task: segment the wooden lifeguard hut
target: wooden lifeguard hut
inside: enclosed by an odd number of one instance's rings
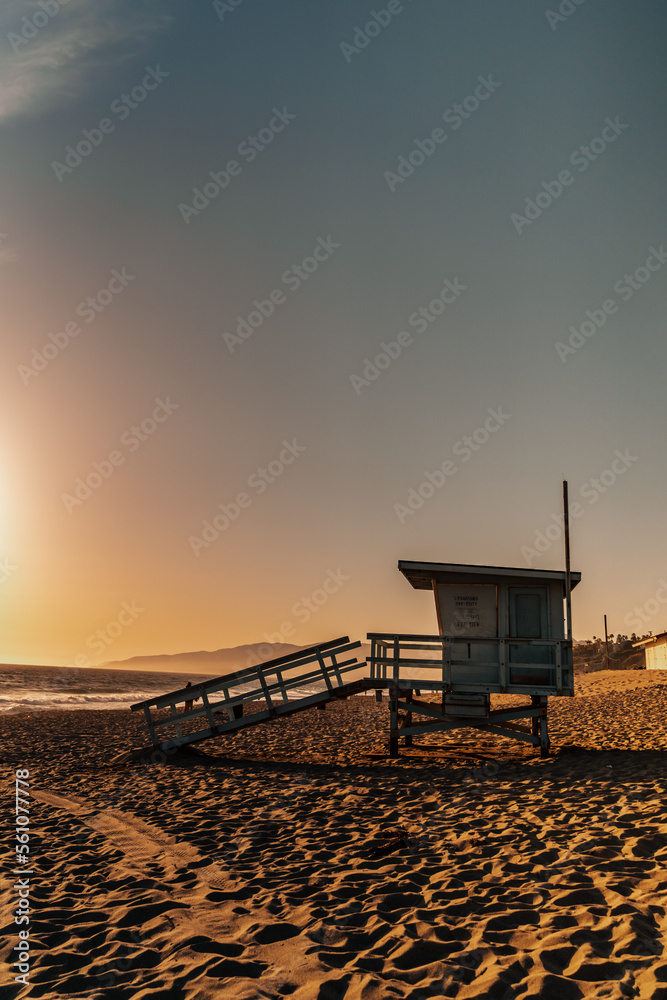
[[[547,697],[575,694],[568,591],[581,581],[581,573],[479,565],[400,561],[397,567],[415,589],[429,591],[434,595],[438,635],[368,633],[371,642],[370,671],[381,698],[383,688],[390,690],[390,755],[397,755],[400,735],[409,746],[414,735],[470,726],[539,746],[542,757],[548,755]],[[492,693],[530,696],[530,703],[492,710]],[[440,693],[442,702],[417,700],[424,691]],[[518,724],[518,719],[530,719],[530,727]]]

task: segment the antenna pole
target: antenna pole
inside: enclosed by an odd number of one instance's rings
[[[566,615],[567,631],[566,633],[568,641],[572,642],[571,607],[571,583],[570,550],[569,515],[568,482],[564,479],[563,487],[564,532],[565,560],[566,577],[565,584]]]

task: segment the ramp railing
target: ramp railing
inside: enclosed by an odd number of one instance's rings
[[[339,660],[341,656],[361,646],[360,641],[352,642],[345,636],[279,657],[132,705],[130,710],[143,712],[153,745],[165,749],[190,743],[326,702],[336,697],[345,697],[369,686],[368,679],[344,684],[343,675],[366,666],[355,657]],[[298,693],[298,688],[309,687],[322,683],[322,690],[290,700],[288,692]],[[244,705],[260,701],[267,707],[248,715],[244,714]],[[184,703],[202,701],[202,706],[179,712],[177,707]],[[191,723],[198,720],[206,724],[203,728],[192,728]],[[304,668],[305,672],[292,673]]]

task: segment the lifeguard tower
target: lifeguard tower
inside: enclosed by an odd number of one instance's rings
[[[574,695],[574,687],[569,592],[582,578],[575,572],[423,562],[398,562],[399,569],[414,588],[433,592],[438,630],[437,635],[368,633],[371,649],[366,675],[348,681],[349,672],[362,672],[366,666],[353,654],[361,645],[345,636],[130,706],[133,711],[143,711],[153,747],[170,750],[315,707],[323,709],[328,702],[375,689],[379,701],[387,689],[390,702],[389,754],[397,757],[401,736],[410,747],[415,736],[467,726],[522,741],[539,748],[542,756],[548,756],[547,697]],[[491,694],[525,695],[531,701],[492,709]],[[423,691],[437,696],[427,701],[422,698]],[[246,711],[259,702],[259,710]],[[203,703],[193,709],[193,699]]]
[[[569,590],[581,581],[581,573],[456,564],[400,561],[397,567],[415,589],[433,592],[439,634],[435,635],[371,633],[370,675],[379,698],[388,689],[390,700],[390,755],[398,756],[399,736],[405,737],[405,745],[412,745],[413,736],[466,726],[517,739],[539,747],[541,756],[548,756],[547,697],[574,695]],[[492,710],[490,696],[494,693],[530,696],[530,703]],[[420,700],[423,691],[441,694],[441,702]],[[522,719],[530,719],[530,727],[516,722]]]

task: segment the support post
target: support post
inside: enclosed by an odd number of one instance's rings
[[[500,638],[498,641],[499,665],[499,673],[501,689],[502,693],[506,692],[508,680],[508,670],[506,644],[504,639]]]
[[[540,727],[540,754],[541,758],[548,758],[550,754],[550,746],[548,734],[548,698],[545,696],[539,696],[540,706],[543,710],[540,715],[539,719]]]
[[[399,757],[398,700],[398,691],[393,685],[390,689],[390,726],[389,749],[389,757],[394,758]]]
[[[409,708],[405,716],[404,727],[409,729],[412,725],[412,712]],[[413,738],[411,734],[407,734],[405,737],[405,746],[413,746]],[[411,688],[406,691],[406,702],[411,703],[413,699],[413,691]]]
[[[540,736],[540,718],[538,713],[536,710],[531,719],[531,733],[536,738]],[[534,709],[538,709],[540,704],[540,697],[532,694],[531,699],[531,704]]]

